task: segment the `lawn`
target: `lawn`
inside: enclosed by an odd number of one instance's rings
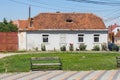
[[[62,65],[63,70],[82,71],[80,70],[106,70],[117,69],[116,64],[116,56],[120,56],[120,53],[114,52],[116,53],[110,53],[104,52],[106,53],[99,52],[95,53],[91,52],[84,53],[82,52],[78,53],[74,52],[66,52],[60,53],[62,52],[57,52],[55,53],[41,53],[33,54],[35,53],[25,54],[18,55],[2,58],[4,59],[0,59],[0,72],[23,72],[30,71],[30,58],[33,57],[60,57],[60,58],[62,62],[63,66]]]

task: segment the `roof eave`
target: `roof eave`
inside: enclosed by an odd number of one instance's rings
[[[18,30],[22,32],[23,31],[108,31],[108,29],[41,29],[37,30]]]

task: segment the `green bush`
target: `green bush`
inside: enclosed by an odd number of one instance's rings
[[[62,50],[60,51],[66,51],[66,46],[62,46],[60,49]]]
[[[84,51],[86,50],[86,46],[84,43],[80,44],[79,49],[79,50]]]
[[[113,45],[112,47],[112,51],[119,51],[119,47],[117,45]]]
[[[69,49],[70,51],[74,51],[74,49],[73,44],[70,43],[69,45]]]
[[[95,45],[93,48],[94,51],[100,51],[100,49],[99,45]]]
[[[102,50],[105,51],[107,51],[107,45],[108,44],[104,43],[100,46],[102,46]]]
[[[46,51],[46,47],[45,44],[41,44],[41,49],[42,51]]]

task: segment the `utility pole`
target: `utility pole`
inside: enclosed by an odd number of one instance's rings
[[[29,5],[29,20],[31,17],[31,5]]]

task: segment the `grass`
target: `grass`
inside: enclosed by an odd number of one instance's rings
[[[105,53],[99,52],[95,53],[89,52],[85,53],[81,52],[80,53],[72,52],[73,53],[69,52],[65,52],[61,53],[57,52],[55,53],[41,53],[33,54],[35,53],[17,55],[6,57],[2,59],[0,59],[0,72],[23,72],[30,71],[30,58],[33,57],[60,57],[63,67],[62,65],[63,70],[82,71],[80,70],[106,70],[117,69],[116,64],[116,56],[120,56],[120,54],[116,52],[112,53]]]

